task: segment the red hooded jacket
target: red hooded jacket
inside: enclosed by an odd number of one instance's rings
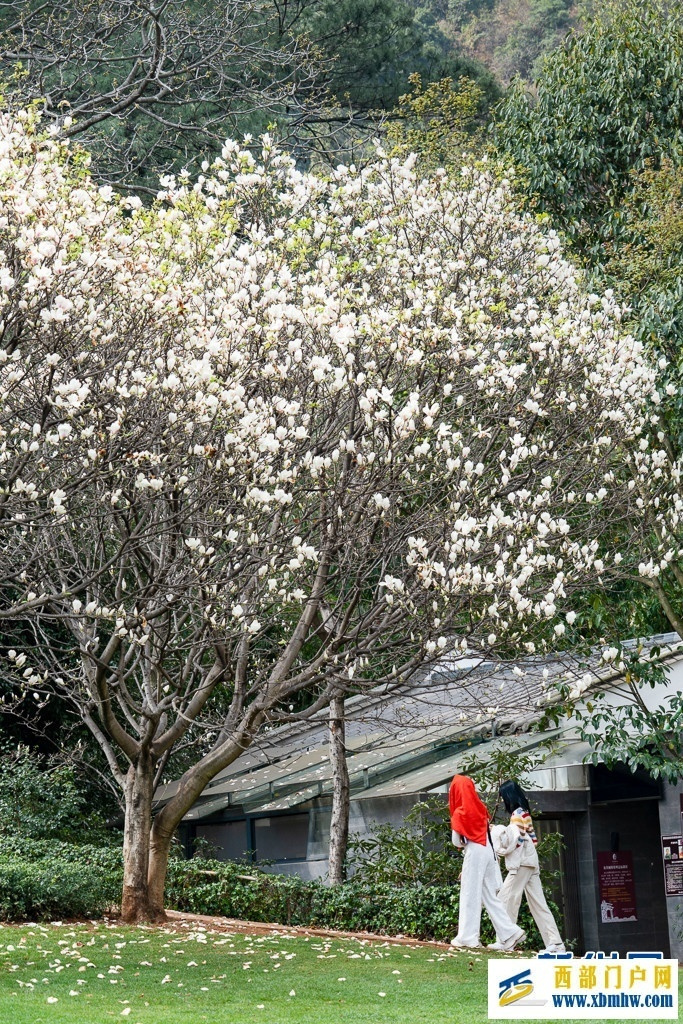
[[[451,783],[449,793],[449,804],[452,830],[471,841],[485,846],[487,843],[489,815],[486,807],[476,793],[473,780],[466,776],[456,774]]]

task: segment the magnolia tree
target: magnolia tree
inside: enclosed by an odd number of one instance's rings
[[[0,353],[0,558],[2,673],[29,699],[54,693],[73,707],[98,741],[125,802],[123,919],[161,919],[169,845],[177,825],[209,781],[243,752],[267,724],[288,713],[314,714],[351,687],[403,680],[427,661],[522,639],[532,651],[535,632],[561,636],[572,590],[611,571],[596,555],[602,530],[642,519],[657,499],[661,529],[675,526],[664,454],[651,448],[654,377],[634,340],[619,331],[619,310],[609,297],[584,296],[554,237],[513,212],[506,185],[477,169],[419,180],[412,165],[382,158],[362,172],[340,166],[327,180],[303,173],[265,140],[260,164],[233,143],[198,182],[166,180],[153,210],[90,183],[82,158],[31,118],[5,114],[0,133],[2,339]],[[186,767],[163,807],[155,811],[154,792],[172,755],[181,750]]]

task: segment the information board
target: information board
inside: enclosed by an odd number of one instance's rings
[[[683,835],[662,835],[662,849],[666,896],[683,896]]]
[[[631,852],[627,851],[597,853],[601,921],[605,924],[637,920],[635,887]]]

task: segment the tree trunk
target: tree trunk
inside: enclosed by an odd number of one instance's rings
[[[124,858],[124,872],[121,911],[122,920],[127,923],[156,922],[166,920],[163,908],[163,890],[161,904],[150,899],[149,877],[150,861],[150,839],[152,820],[152,805],[154,782],[154,772],[151,757],[147,754],[142,754],[128,770],[125,787],[125,813],[123,854]]]
[[[158,812],[152,821],[153,785],[153,757],[141,755],[129,771],[126,781],[126,809],[124,843],[124,883],[122,905],[122,918],[127,922],[160,922],[166,919],[164,908],[164,893],[171,842],[179,823],[201,794],[209,781],[241,755],[251,743],[256,730],[263,720],[263,709],[256,708],[248,711],[229,742],[224,744],[219,753],[213,752],[187,770],[179,781],[177,792]]]
[[[159,827],[162,821],[157,818],[152,826],[149,857],[148,882],[148,892],[149,904],[155,914],[155,920],[165,920],[164,901],[165,885],[167,873],[170,848],[175,831],[174,827],[169,833],[164,827]]]
[[[232,743],[224,748],[222,754],[218,759],[211,755],[189,769],[180,780],[176,794],[156,815],[152,824],[148,847],[147,900],[149,920],[160,921],[165,920],[164,905],[164,895],[171,842],[179,823],[201,794],[209,781],[220,771],[237,759],[251,743],[254,729],[261,723],[263,717],[260,713],[246,717],[241,729],[235,731]]]
[[[350,794],[349,779],[345,745],[344,706],[343,697],[336,697],[331,700],[329,725],[330,737],[330,756],[333,784],[333,795],[330,830],[329,867],[329,880],[332,885],[341,884],[344,880],[349,828],[349,814]]]

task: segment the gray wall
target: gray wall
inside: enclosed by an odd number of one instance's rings
[[[659,818],[660,834],[678,835],[683,831],[682,826],[680,807],[680,795],[683,788],[680,783],[676,785],[665,785],[664,792],[664,798],[659,805]],[[683,962],[683,897],[665,897],[672,957],[676,957]]]
[[[664,887],[659,826],[659,800],[641,800],[591,806],[589,813],[577,821],[577,848],[579,875],[579,890],[583,923],[585,948],[589,950],[616,951],[622,955],[631,950],[660,950],[669,955],[669,929]],[[611,833],[619,833],[619,850],[632,852],[638,921],[604,924],[600,921],[597,858],[598,851],[610,851]]]
[[[578,874],[578,895],[583,931],[583,948],[574,951],[581,954],[587,950],[600,950],[598,931],[598,906],[596,872],[596,862],[589,813],[577,815],[575,836]]]

